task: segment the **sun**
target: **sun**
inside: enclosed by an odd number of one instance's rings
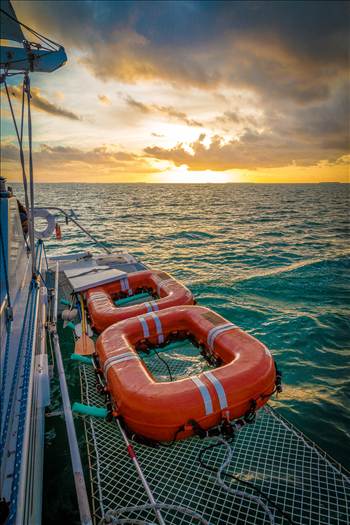
[[[199,183],[219,183],[240,182],[240,177],[238,172],[219,172],[210,170],[196,171],[189,171],[186,165],[172,168],[154,176],[154,182],[173,183],[188,183],[192,184]]]

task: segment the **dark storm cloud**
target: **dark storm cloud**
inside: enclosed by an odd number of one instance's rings
[[[215,88],[221,84],[247,87],[265,95],[290,98],[301,104],[328,98],[334,78],[344,74],[349,60],[347,39],[349,12],[349,4],[345,2],[228,2],[172,1],[164,2],[90,1],[33,2],[15,2],[15,7],[23,18],[30,18],[39,30],[48,32],[67,46],[80,49],[84,55],[83,61],[96,75],[105,79],[114,78],[128,83],[146,79],[159,79],[180,85],[189,85],[207,89]]]

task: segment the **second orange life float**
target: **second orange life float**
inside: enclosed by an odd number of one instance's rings
[[[86,292],[86,299],[92,326],[97,332],[101,332],[110,325],[122,320],[149,312],[156,311],[178,305],[189,305],[194,304],[194,299],[192,293],[183,285],[168,274],[164,272],[155,270],[147,270],[128,274],[125,278],[108,284],[90,289]],[[128,306],[118,307],[112,302],[118,298],[137,294],[141,292],[147,292],[158,299]]]
[[[116,414],[122,416],[127,427],[135,434],[157,441],[168,441],[187,438],[195,433],[195,427],[207,430],[223,422],[243,417],[253,406],[257,409],[265,404],[274,391],[276,382],[276,368],[270,352],[261,342],[215,313],[206,308],[197,306],[181,306],[150,313],[119,322],[106,329],[98,338],[96,347],[100,365],[113,401]],[[141,359],[137,350],[165,344],[177,338],[192,337],[218,367],[200,374],[171,382],[157,382]]]

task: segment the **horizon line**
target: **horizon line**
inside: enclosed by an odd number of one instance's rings
[[[132,181],[128,182],[124,181],[116,182],[92,182],[74,181],[66,182],[44,181],[34,181],[34,184],[73,185],[73,184],[94,185],[128,185],[132,184],[137,185],[143,184],[144,185],[318,185],[341,184],[350,184],[350,181],[330,181],[308,182],[237,182],[233,181],[223,182],[161,182],[139,181]],[[24,181],[14,181],[6,180],[7,184],[22,184]]]

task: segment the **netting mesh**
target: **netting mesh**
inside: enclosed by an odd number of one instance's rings
[[[245,426],[238,434],[233,444],[233,459],[227,471],[242,479],[252,483],[266,494],[285,512],[290,521],[271,505],[265,501],[274,514],[276,523],[344,525],[350,523],[350,480],[344,470],[269,407],[261,409],[254,424]],[[135,450],[146,478],[158,502],[176,504],[190,508],[205,517],[211,525],[243,524],[262,525],[270,522],[261,506],[245,497],[229,494],[218,485],[214,475],[200,465],[198,457],[201,450],[208,446],[208,442],[194,438],[178,442],[170,448],[151,448],[137,444]],[[97,524],[107,510],[149,502],[116,424],[95,418],[86,417],[84,421],[90,466],[91,487],[94,518]],[[185,356],[180,353],[163,351],[161,355],[168,364],[174,377],[198,373],[207,366],[205,361],[187,351]],[[95,375],[92,367],[81,365],[80,372],[83,403],[102,406],[103,398],[96,390]],[[145,358],[147,366],[159,381],[168,380],[168,368],[156,355]],[[205,452],[203,458],[207,464],[218,468],[224,459],[225,447],[218,447]],[[182,525],[196,523],[188,516],[183,516],[173,511],[162,511],[166,525]],[[227,485],[248,494],[255,494],[254,490],[237,481],[226,478]],[[127,516],[157,522],[152,511],[144,511]]]
[[[203,356],[199,354],[199,350],[188,340],[171,343],[162,349],[158,348],[156,355],[155,350],[151,350],[149,355],[143,352],[139,354],[146,366],[157,382],[169,381],[170,375],[174,379],[180,379],[201,373],[203,371],[211,368]]]

